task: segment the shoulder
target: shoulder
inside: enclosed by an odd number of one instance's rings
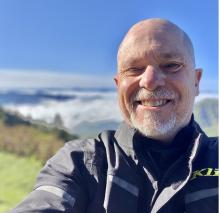
[[[203,130],[201,128],[198,123],[194,121],[195,130],[195,134],[196,138],[199,138],[199,146],[197,151],[196,158],[194,164],[197,167],[217,168],[218,166],[218,137],[211,137],[207,136]]]
[[[218,137],[208,137],[207,135],[203,134],[202,133],[201,144],[203,151],[210,152],[218,152]]]
[[[42,185],[48,185],[48,182],[53,185],[61,187],[64,191],[69,191],[69,185],[70,187],[69,181],[75,179],[73,180],[83,181],[84,177],[91,176],[97,176],[97,174],[92,174],[98,169],[104,172],[106,165],[106,149],[103,142],[99,134],[96,138],[76,140],[66,142],[65,144],[54,156],[47,161],[45,165],[42,169],[37,179],[37,183],[34,188],[36,188]],[[82,181],[82,186],[84,183]]]
[[[200,151],[213,152],[218,152],[218,137],[210,137],[206,135],[206,134],[201,128],[197,122],[194,122],[194,123],[196,130],[196,134],[200,134],[201,138],[200,136]]]
[[[80,153],[84,155],[84,156],[87,154],[95,154],[95,153],[99,154],[103,154],[103,152],[105,152],[107,144],[110,143],[111,143],[112,139],[114,136],[115,131],[112,131],[108,130],[110,131],[105,131],[99,134],[94,138],[90,138],[78,140],[74,140],[67,142],[61,150],[61,152],[63,151],[66,153],[64,154],[69,154],[74,155],[72,154]]]
[[[99,164],[100,162],[106,158],[106,146],[103,141],[103,138],[105,141],[105,135],[111,135],[113,131],[108,131],[101,133],[95,138],[82,139],[74,140],[67,142],[65,144],[52,158],[47,161],[46,165],[51,165],[55,166],[61,170],[65,170],[62,172],[68,173],[72,173],[76,167],[80,167],[80,165],[84,165],[88,163],[92,163],[95,161]]]
[[[202,133],[201,136],[200,142],[200,146],[198,151],[197,158],[196,162],[198,163],[196,164],[201,166],[201,165],[212,168],[213,167],[217,168],[218,166],[218,137],[209,137],[206,135]]]

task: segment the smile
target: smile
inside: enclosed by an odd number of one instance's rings
[[[137,105],[138,104],[148,107],[160,107],[165,105],[171,101],[172,100],[168,100],[164,99],[162,100],[147,100],[137,101]]]

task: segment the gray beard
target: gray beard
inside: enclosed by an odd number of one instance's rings
[[[164,136],[168,134],[170,134],[175,131],[176,117],[175,113],[172,113],[172,114],[168,120],[164,121],[160,119],[160,115],[159,114],[146,112],[144,115],[143,121],[141,122],[136,119],[135,113],[132,112],[131,115],[131,123],[133,126],[135,128],[143,135],[148,137],[157,139],[159,137]]]

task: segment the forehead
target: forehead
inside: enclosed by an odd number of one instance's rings
[[[189,53],[187,50],[186,45],[184,45],[184,40],[182,35],[181,34],[177,35],[174,33],[150,33],[146,34],[141,35],[129,36],[131,37],[127,38],[120,49],[119,56],[119,65],[124,64],[130,62],[134,62],[138,61],[142,59],[144,60],[153,58],[158,60],[161,59],[161,60],[176,59],[185,60],[188,55],[189,57]]]

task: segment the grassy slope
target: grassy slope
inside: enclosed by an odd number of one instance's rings
[[[0,180],[0,213],[2,213],[12,208],[16,205],[31,191],[38,173],[44,162],[49,158],[56,153],[59,148],[63,146],[65,141],[76,138],[74,135],[70,135],[64,131],[53,128],[32,124],[15,115],[12,115],[0,109]]]
[[[16,157],[16,155],[7,153],[0,152],[0,208],[0,213],[2,213],[14,207],[31,191],[35,181],[36,176],[39,172],[40,168],[42,167],[41,163],[33,158]]]

